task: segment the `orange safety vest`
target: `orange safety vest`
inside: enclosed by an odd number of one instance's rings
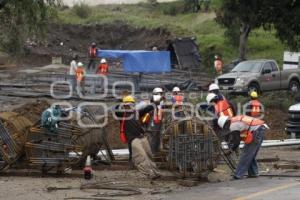
[[[245,144],[250,144],[253,140],[253,134],[250,130],[250,129],[252,126],[256,126],[265,124],[266,123],[262,120],[258,119],[248,116],[244,115],[239,115],[241,116],[236,116],[231,118],[231,123],[238,122],[242,122],[248,125],[249,127],[249,129],[247,130],[241,131],[240,136],[242,140],[243,140]]]
[[[108,64],[103,63],[99,65],[98,68],[97,72],[98,74],[107,75],[108,73],[108,68],[109,68]]]
[[[89,57],[92,58],[96,58],[97,50],[97,48],[90,47],[89,52]]]
[[[219,101],[215,104],[214,109],[215,107],[215,111],[218,117],[221,116],[226,116],[233,117],[233,111],[230,105],[226,99],[224,99]]]
[[[126,113],[124,111],[124,113],[120,126],[120,139],[122,143],[127,143],[127,140],[125,130]]]
[[[216,71],[218,72],[222,71],[223,64],[221,60],[215,60],[214,64],[215,66]]]
[[[178,105],[182,105],[183,103],[183,99],[185,98],[181,95],[174,95],[173,98],[173,102]]]
[[[76,70],[76,77],[77,81],[81,82],[84,78],[84,74],[85,72],[84,68],[80,67],[79,66]]]
[[[154,112],[153,120],[155,124],[157,124],[161,123],[163,115],[163,110],[159,108],[160,109],[155,109]]]
[[[250,116],[253,117],[259,117],[261,114],[261,103],[257,100],[251,100],[250,104],[252,108],[251,107],[251,111]]]

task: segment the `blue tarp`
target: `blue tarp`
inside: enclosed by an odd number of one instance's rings
[[[169,51],[138,51],[116,50],[99,50],[97,53],[98,57],[105,58],[119,58],[123,59],[124,71],[127,72],[134,72],[153,73],[170,72],[171,70],[170,53]]]

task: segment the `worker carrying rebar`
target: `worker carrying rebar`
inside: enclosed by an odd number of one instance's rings
[[[248,171],[248,177],[258,177],[259,175],[258,164],[257,166],[256,156],[262,144],[265,133],[265,130],[269,128],[264,121],[259,119],[244,115],[241,115],[233,117],[225,116],[221,116],[218,120],[218,124],[223,130],[227,132],[226,136],[231,139],[230,140],[228,145],[230,152],[234,151],[239,147],[240,141],[244,141],[245,145],[234,175],[234,179],[241,179]]]
[[[258,99],[258,95],[256,91],[254,91],[250,92],[250,94],[251,99],[246,105],[246,115],[257,118],[261,118],[263,113],[262,114],[263,110],[263,107],[261,103]]]
[[[104,76],[108,75],[109,66],[106,59],[104,58],[102,58],[100,62],[100,64],[97,69],[96,71],[96,75],[97,74],[106,75]]]
[[[123,143],[127,143],[128,145],[130,155],[129,158],[130,160],[132,158],[133,163],[141,173],[152,179],[155,179],[161,177],[155,164],[152,160],[153,155],[151,149],[145,130],[142,126],[139,116],[142,116],[149,112],[155,108],[153,106],[149,105],[141,109],[137,110],[135,106],[135,100],[132,96],[126,95],[128,96],[123,97],[123,103],[117,106],[113,109],[113,113],[117,116],[120,122],[120,138]]]
[[[84,84],[86,73],[83,63],[79,62],[77,66],[76,73],[77,89],[78,94],[84,94],[85,90],[84,89]]]
[[[88,54],[89,62],[87,68],[88,72],[92,72],[95,73],[96,63],[97,58],[97,54],[98,48],[97,49],[96,44],[94,41],[89,48]]]
[[[58,127],[58,123],[61,116],[61,109],[59,105],[55,105],[48,108],[42,113],[41,120],[41,126],[47,131],[51,133],[57,133]]]

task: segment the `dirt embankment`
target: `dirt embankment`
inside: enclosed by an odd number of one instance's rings
[[[27,42],[27,48],[30,50],[31,54],[38,55],[45,55],[52,56],[57,55],[67,57],[71,57],[74,53],[78,54],[82,57],[86,57],[88,48],[92,42],[96,42],[98,48],[103,49],[128,50],[151,50],[153,46],[157,46],[160,49],[165,49],[167,44],[166,41],[172,38],[171,34],[164,29],[160,28],[153,29],[151,30],[143,28],[139,28],[131,26],[122,22],[116,22],[112,24],[81,25],[59,24],[53,24],[49,25],[45,41],[40,41],[32,40]]]
[[[270,129],[266,131],[265,139],[286,139],[287,137],[285,130],[287,119],[288,118],[287,113],[289,111],[282,111],[284,110],[277,108],[271,107],[266,109],[264,119],[270,128]]]

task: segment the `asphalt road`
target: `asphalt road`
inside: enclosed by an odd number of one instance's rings
[[[254,178],[227,182],[215,183],[209,183],[186,189],[186,190],[168,194],[164,199],[169,200],[199,200],[203,199],[208,200],[300,200],[300,178],[278,178],[260,177],[258,178]]]

